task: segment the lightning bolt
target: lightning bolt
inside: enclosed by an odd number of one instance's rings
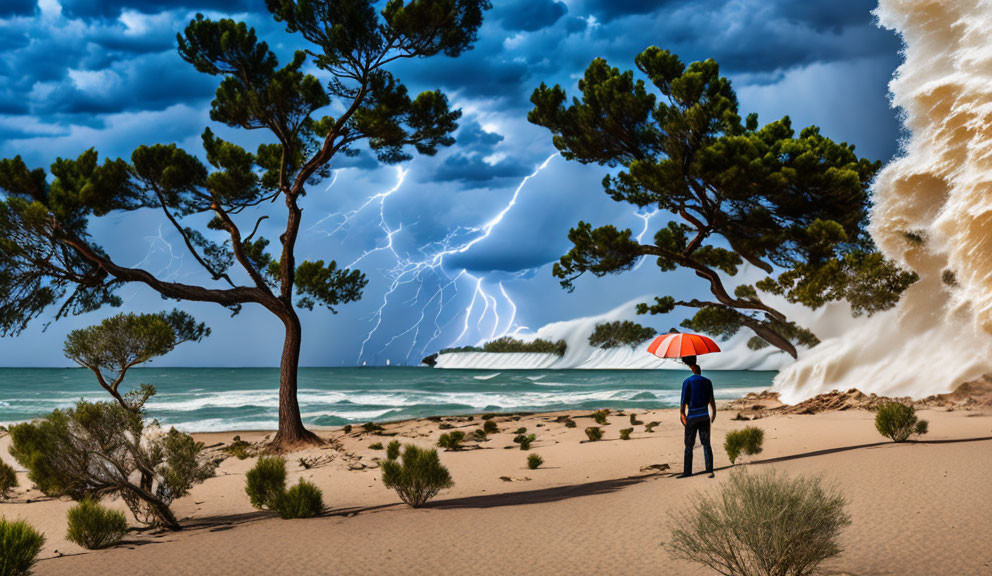
[[[643,212],[639,210],[633,214],[643,221],[643,228],[636,238],[638,243],[642,242],[644,237],[649,230],[651,221],[660,211],[658,208],[650,212]],[[646,260],[647,256],[642,256],[632,270],[638,270]]]
[[[418,311],[416,320],[407,327],[389,338],[379,352],[381,354],[400,339],[411,337],[411,343],[405,356],[408,362],[417,348],[424,325],[433,326],[429,339],[420,346],[421,354],[440,337],[447,325],[463,316],[462,329],[451,345],[459,343],[474,329],[477,334],[487,327],[489,339],[526,330],[521,326],[515,326],[517,307],[501,283],[498,284],[499,292],[511,312],[506,324],[500,319],[498,298],[486,291],[484,276],[476,277],[464,269],[450,271],[445,268],[445,259],[467,251],[490,236],[516,204],[527,183],[541,173],[558,154],[549,156],[518,184],[507,202],[492,218],[477,226],[459,226],[441,239],[422,246],[415,256],[403,255],[396,249],[394,240],[403,225],[391,226],[385,216],[385,206],[388,199],[402,188],[408,169],[397,168],[396,182],[391,189],[371,196],[355,209],[326,216],[310,229],[315,229],[329,221],[335,222],[334,227],[323,235],[330,236],[348,228],[357,217],[372,206],[377,207],[377,223],[384,236],[383,243],[362,253],[347,267],[351,268],[375,252],[389,252],[395,259],[395,265],[386,272],[390,282],[379,306],[370,316],[371,327],[361,343],[357,361],[361,365],[369,344],[382,327],[384,314],[401,292],[411,285],[417,285],[413,297],[400,303],[413,305]],[[454,315],[447,323],[442,323],[445,307],[458,295],[458,283],[474,282],[471,300],[462,313]],[[474,310],[481,305],[482,313],[473,321]],[[486,321],[491,309],[492,326]]]

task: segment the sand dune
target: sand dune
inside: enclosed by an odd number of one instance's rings
[[[640,472],[643,466],[666,463],[677,469],[681,462],[681,428],[673,411],[638,413],[640,420],[663,422],[651,435],[638,426],[631,441],[582,442],[588,413],[574,413],[579,425],[571,430],[554,421],[558,413],[527,416],[515,421],[499,418],[502,432],[476,450],[440,453],[456,483],[427,508],[415,510],[402,506],[393,492],[381,486],[378,469],[350,470],[371,465],[383,452],[368,449],[368,444],[390,438],[325,431],[323,435],[340,441],[340,445],[289,456],[290,481],[303,476],[322,486],[329,513],[317,519],[288,521],[252,509],[243,490],[244,474],[254,460],[227,459],[214,477],[174,506],[187,527],[182,533],[133,532],[116,548],[91,553],[64,541],[64,512],[72,503],[37,499],[39,494],[19,489],[14,502],[0,505],[5,517],[24,517],[49,536],[37,574],[416,574],[706,574],[704,570],[671,559],[662,545],[669,533],[668,515],[698,491],[714,491],[729,474],[727,458],[717,446],[717,478],[673,479],[668,473]],[[827,567],[834,574],[882,575],[992,574],[992,489],[992,415],[974,411],[924,411],[932,426],[926,442],[898,445],[881,441],[868,411],[849,411],[802,415],[775,415],[752,422],[766,430],[766,449],[750,467],[777,468],[791,474],[820,474],[843,489],[854,524],[843,534],[844,553]],[[437,422],[423,420],[387,425],[386,431],[418,444],[431,445],[440,433]],[[513,430],[525,426],[539,437],[532,451],[542,455],[547,463],[538,471],[525,468],[525,454],[512,444]],[[743,426],[725,410],[715,424],[714,439],[718,444],[727,430]],[[629,426],[627,417],[611,416],[605,438],[618,439],[618,429]],[[296,458],[320,455],[331,462],[303,471]],[[481,424],[477,416],[473,422],[445,419],[468,432]],[[230,434],[204,434],[207,443],[229,440]],[[266,433],[241,434],[248,440],[261,440]],[[8,440],[0,441],[5,460]]]

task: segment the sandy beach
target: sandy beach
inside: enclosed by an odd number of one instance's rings
[[[64,540],[65,514],[72,502],[48,499],[33,489],[18,466],[21,488],[0,509],[7,518],[24,518],[46,534],[47,542],[35,572],[41,575],[70,574],[455,574],[706,574],[701,568],[671,559],[663,545],[670,531],[669,515],[696,493],[716,490],[732,471],[721,445],[725,432],[753,423],[766,431],[765,451],[746,465],[754,470],[774,468],[790,474],[820,474],[843,491],[854,523],[842,533],[843,554],[826,564],[830,574],[870,575],[992,574],[992,489],[992,413],[940,409],[919,412],[930,421],[930,433],[921,441],[896,445],[878,436],[870,411],[853,410],[804,415],[771,415],[749,423],[733,420],[736,412],[722,409],[713,431],[717,478],[674,479],[672,471],[681,466],[682,430],[674,410],[636,412],[638,420],[662,422],[652,434],[637,425],[630,441],[619,441],[619,430],[629,426],[628,416],[610,415],[603,442],[585,442],[584,428],[593,424],[589,412],[570,412],[578,426],[569,429],[556,420],[566,412],[495,418],[502,432],[459,452],[440,452],[456,484],[422,509],[409,509],[381,483],[376,461],[385,453],[368,447],[393,437],[324,429],[320,434],[331,441],[324,447],[287,455],[290,484],[303,477],[322,487],[327,510],[322,518],[282,521],[274,513],[254,511],[244,491],[244,475],[256,458],[227,458],[213,477],[173,506],[185,526],[181,533],[133,530],[118,547],[90,552]],[[482,425],[480,416],[386,423],[384,434],[424,446],[434,446],[443,422],[468,433]],[[526,454],[511,441],[520,426],[538,435],[531,451],[546,461],[538,470],[526,469]],[[208,446],[230,442],[235,433],[197,434]],[[241,439],[261,443],[270,432],[240,432]],[[6,435],[0,442],[2,457],[12,464]],[[317,458],[316,466],[304,470],[298,459]],[[702,468],[702,454],[697,445],[696,471]],[[107,503],[125,510],[120,501]]]

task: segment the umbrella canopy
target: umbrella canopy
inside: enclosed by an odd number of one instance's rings
[[[670,333],[659,336],[648,346],[647,351],[652,354],[661,358],[680,358],[716,352],[720,352],[720,348],[710,337],[694,334]]]

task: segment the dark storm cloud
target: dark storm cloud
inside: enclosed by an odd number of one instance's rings
[[[70,17],[81,18],[117,18],[124,9],[147,13],[153,13],[176,9],[184,9],[202,11],[220,11],[228,13],[247,12],[264,12],[266,9],[264,0],[139,0],[113,1],[91,0],[62,0],[63,13]]]
[[[519,30],[532,32],[552,25],[567,13],[567,8],[563,3],[552,0],[511,0],[496,3],[494,16],[507,30]]]
[[[36,0],[4,0],[0,5],[0,18],[4,18],[12,16],[21,16],[33,14],[37,6]]]

